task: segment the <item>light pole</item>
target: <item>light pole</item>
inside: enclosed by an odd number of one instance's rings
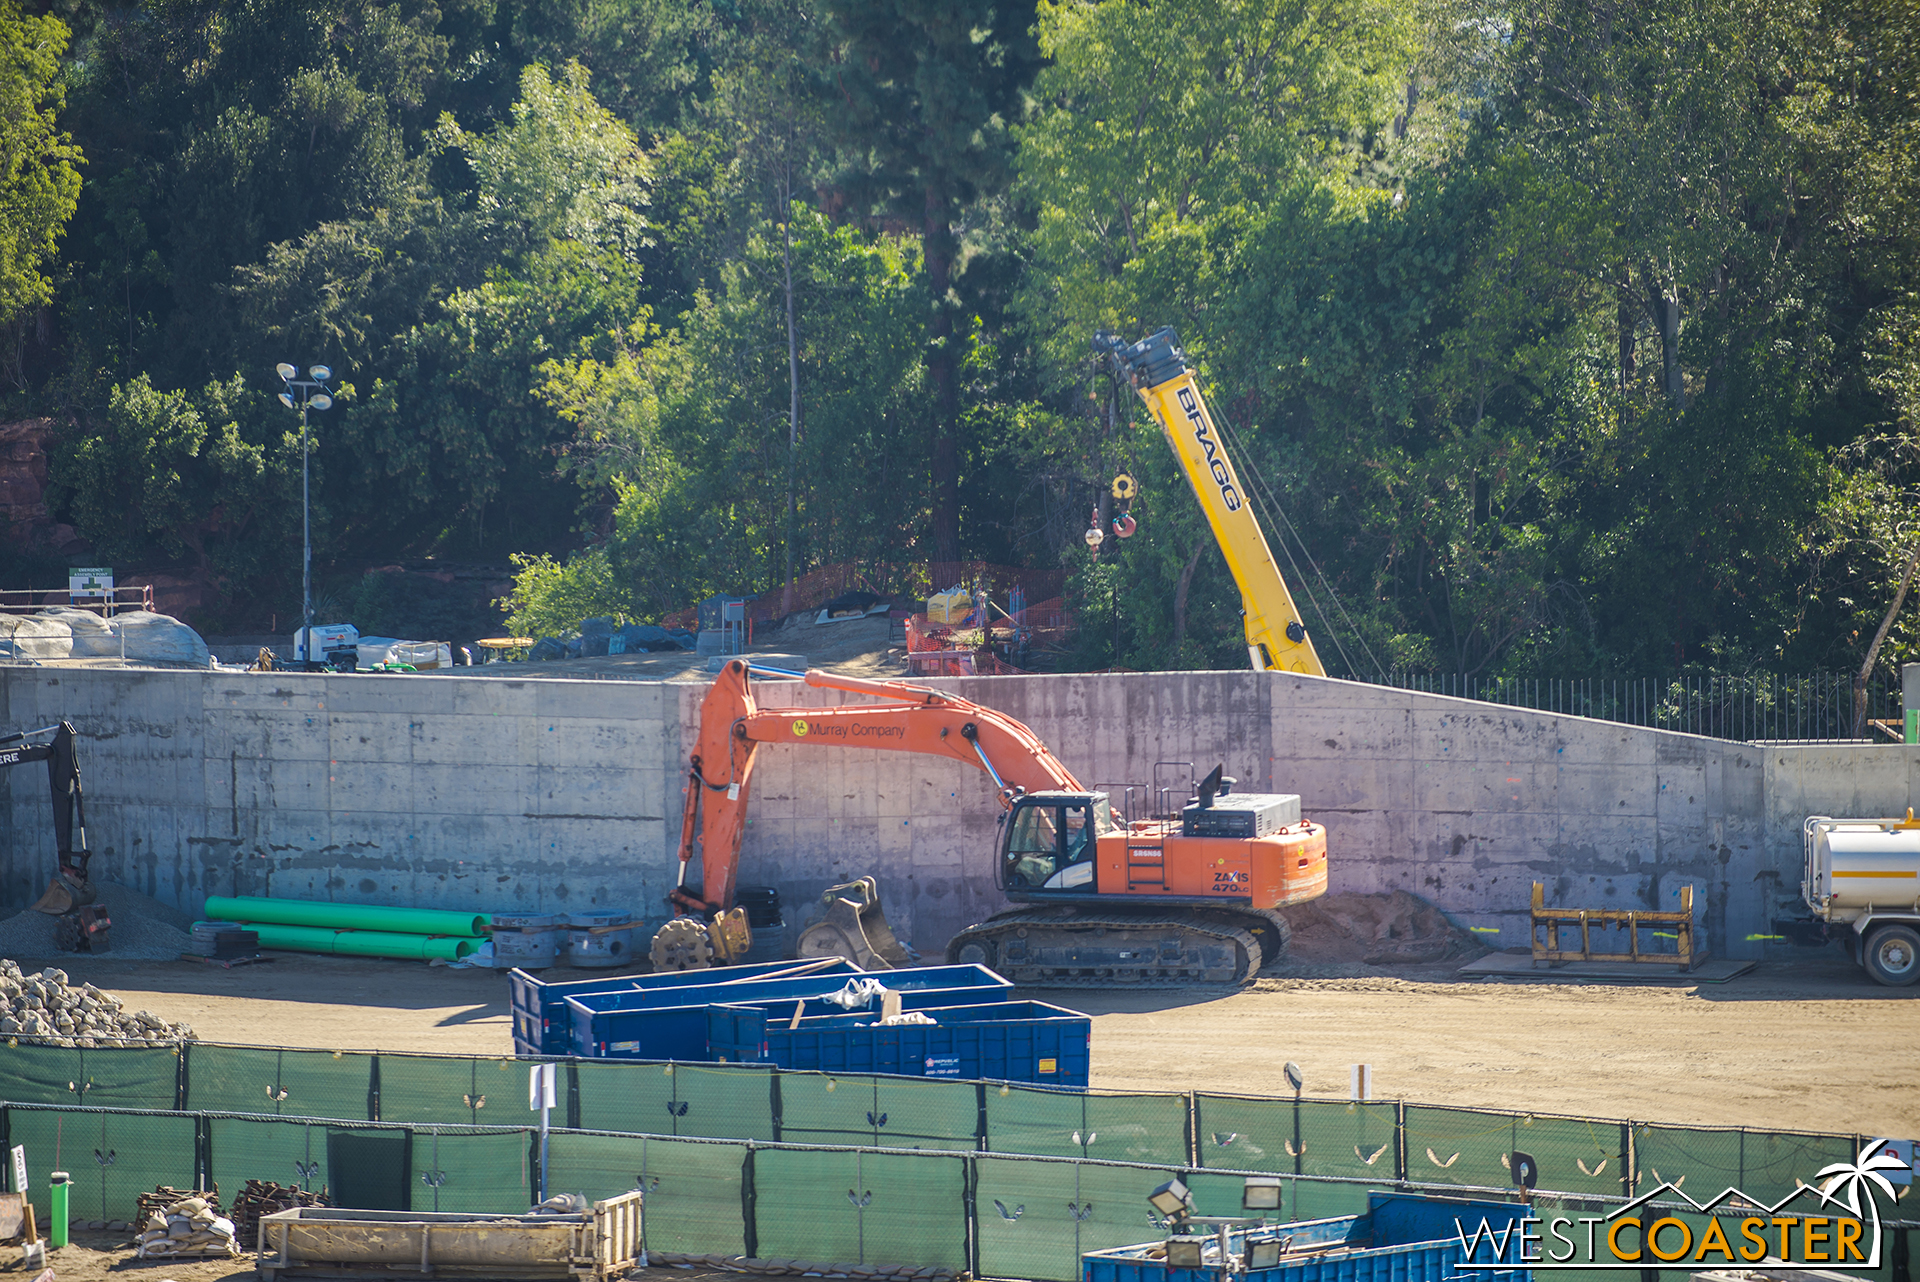
[[[298,408],[301,416],[303,551],[302,622],[297,653],[302,662],[311,663],[311,552],[309,506],[309,470],[308,408],[325,411],[333,405],[325,385],[331,377],[331,370],[323,365],[310,366],[307,379],[300,379],[294,365],[282,362],[275,367],[286,388],[277,398],[288,408]]]

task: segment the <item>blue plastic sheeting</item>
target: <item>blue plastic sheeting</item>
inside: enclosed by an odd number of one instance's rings
[[[516,1056],[571,1054],[571,1020],[565,1004],[567,997],[587,993],[649,991],[686,986],[729,985],[773,974],[791,972],[805,963],[782,961],[712,969],[639,975],[608,976],[562,981],[546,981],[518,968],[509,972],[513,1033]],[[857,973],[857,968],[843,959],[836,959],[807,971],[812,975],[827,976]]]
[[[1513,1222],[1530,1214],[1526,1204],[1372,1192],[1367,1213],[1250,1231],[1254,1239],[1280,1239],[1286,1244],[1278,1266],[1244,1271],[1249,1282],[1534,1282],[1531,1269],[1510,1266],[1520,1258],[1519,1230]],[[1163,1247],[1163,1240],[1087,1253],[1083,1260],[1083,1282],[1216,1282],[1222,1271],[1211,1241],[1207,1246],[1210,1263],[1201,1269],[1170,1269],[1163,1258],[1150,1258]],[[1465,1258],[1460,1232],[1472,1235],[1484,1220],[1496,1238],[1509,1244],[1502,1258],[1497,1258],[1493,1240],[1482,1235],[1471,1260]],[[1229,1245],[1236,1254],[1243,1250],[1248,1232],[1232,1231]]]
[[[801,1007],[803,1015],[850,1014],[846,1009],[820,999],[847,987],[851,979],[875,979],[902,996],[903,1009],[986,1004],[1005,999],[1011,992],[1011,982],[982,966],[940,966],[901,969],[858,976],[835,974],[787,979],[761,979],[727,985],[682,985],[663,989],[572,994],[565,999],[574,1028],[569,1053],[587,1058],[708,1059],[706,1006],[719,1003],[763,1006],[772,1003]]]
[[[796,1028],[782,1013],[761,1007],[725,1005],[707,1006],[708,1050],[713,1057],[735,1062],[768,1062],[790,1069],[962,1079],[993,1079],[1085,1088],[1090,1068],[1090,1016],[1040,1002],[1003,1002],[984,1006],[921,1008],[938,1023],[880,1026],[876,1012],[802,1018]]]

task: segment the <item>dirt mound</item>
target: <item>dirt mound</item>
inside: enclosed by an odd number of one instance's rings
[[[1403,890],[1384,894],[1334,894],[1283,910],[1293,931],[1286,957],[1297,962],[1322,964],[1417,965],[1474,958],[1490,951],[1468,931],[1456,925],[1436,906]]]
[[[101,881],[97,903],[106,906],[111,921],[109,957],[130,960],[175,960],[191,946],[190,919],[182,912],[129,888]],[[56,948],[54,917],[29,909],[0,922],[0,958],[37,959],[74,956]]]

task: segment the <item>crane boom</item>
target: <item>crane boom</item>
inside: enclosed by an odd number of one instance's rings
[[[1106,333],[1095,337],[1095,348],[1108,353],[1117,373],[1131,383],[1154,416],[1193,488],[1242,597],[1245,637],[1254,670],[1285,670],[1319,676],[1327,675],[1235,472],[1194,376],[1171,328],[1164,328],[1134,345]]]

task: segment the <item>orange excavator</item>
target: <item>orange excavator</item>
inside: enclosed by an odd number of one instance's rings
[[[670,897],[678,915],[653,940],[656,968],[679,969],[739,960],[751,939],[744,912],[735,905],[736,876],[756,750],[761,743],[903,751],[946,756],[980,769],[993,781],[1003,808],[993,866],[994,882],[1016,906],[963,930],[946,945],[949,962],[987,965],[1019,983],[1144,986],[1246,981],[1285,948],[1288,924],[1276,910],[1326,893],[1326,829],[1302,819],[1297,795],[1237,793],[1218,767],[1200,783],[1178,813],[1134,818],[1115,809],[1109,794],[1086,789],[1025,724],[954,694],[902,681],[866,680],[808,671],[805,684],[871,696],[880,702],[827,708],[761,708],[753,695],[750,661],[736,658],[724,667],[705,698],[689,772],[679,851],[680,883]],[[872,877],[829,891],[827,917],[802,933],[795,948],[800,956],[840,955],[872,970],[902,965],[909,959],[887,924]],[[698,852],[705,884],[687,886],[688,865]]]

